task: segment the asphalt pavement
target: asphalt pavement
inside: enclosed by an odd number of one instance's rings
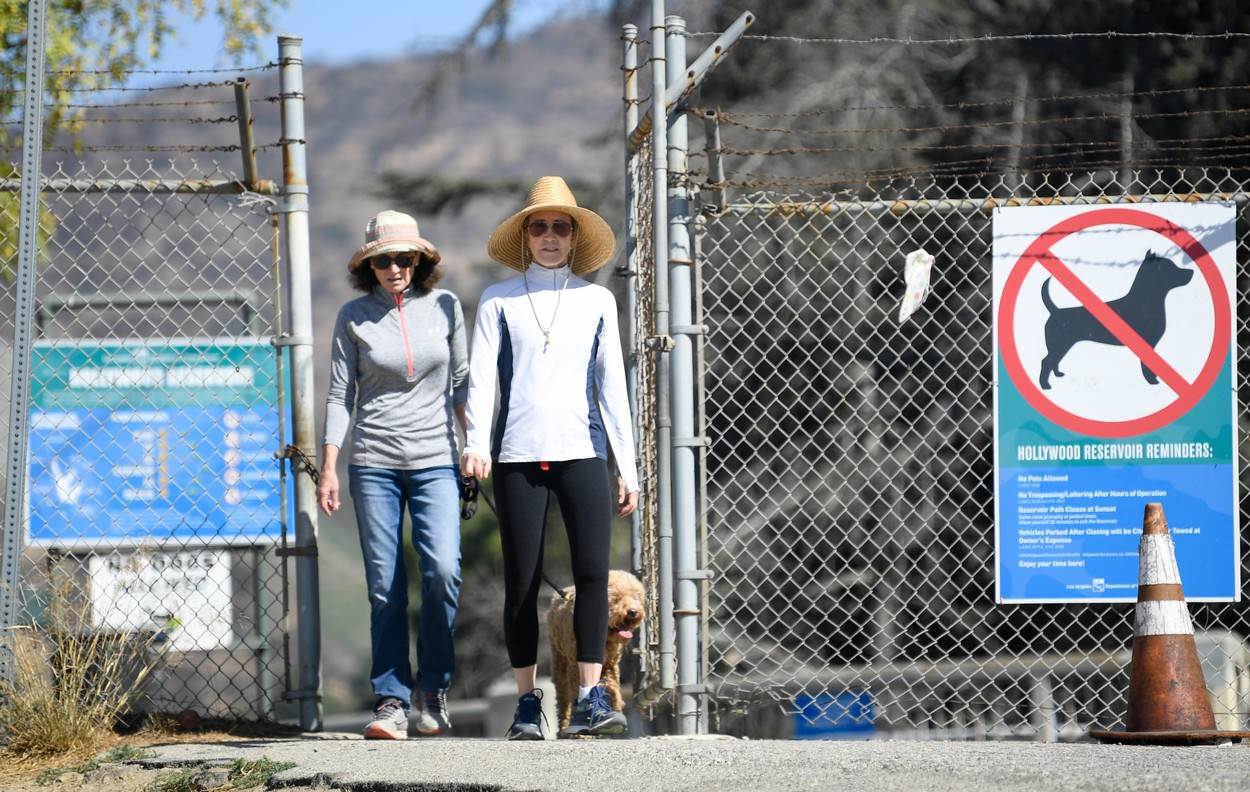
[[[671,792],[677,790],[733,790],[737,792],[772,792],[776,790],[935,791],[953,790],[1055,792],[1222,790],[1242,792],[1250,787],[1250,750],[1244,745],[1178,748],[1012,742],[814,741],[760,741],[708,738],[658,738],[511,743],[499,740],[436,738],[391,742],[365,741],[349,735],[325,735],[306,738],[263,740],[218,744],[182,744],[157,747],[145,765],[218,765],[239,758],[295,762],[296,766],[274,777],[270,786],[397,792],[512,792],[546,790],[553,792]]]

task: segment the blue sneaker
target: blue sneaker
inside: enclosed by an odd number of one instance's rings
[[[627,727],[627,720],[624,714],[613,709],[607,699],[606,690],[600,685],[595,685],[586,698],[575,703],[566,736],[615,736],[624,734]]]
[[[542,690],[537,688],[519,698],[513,722],[506,735],[507,740],[544,740],[541,724],[543,716],[541,708]]]

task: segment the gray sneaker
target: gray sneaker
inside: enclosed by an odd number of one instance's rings
[[[364,739],[380,739],[399,740],[406,739],[408,734],[408,714],[403,702],[396,698],[388,697],[380,700],[375,707],[373,718],[365,728],[363,733]]]
[[[424,736],[436,736],[448,733],[451,728],[451,724],[448,712],[445,689],[437,691],[422,691],[422,705],[417,718],[415,727],[418,733]]]

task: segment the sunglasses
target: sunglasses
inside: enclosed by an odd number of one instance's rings
[[[415,254],[408,253],[395,255],[387,254],[374,256],[369,259],[373,268],[377,270],[385,270],[390,268],[393,264],[401,269],[405,269],[414,266],[417,258]]]
[[[461,476],[461,508],[460,512],[462,520],[469,520],[475,515],[477,508],[477,501],[479,493],[479,485],[478,480],[474,477]]]
[[[536,238],[540,237],[546,234],[549,229],[557,236],[563,238],[570,236],[575,227],[569,221],[559,220],[551,222],[544,220],[533,220],[526,223],[526,227],[530,236]]]

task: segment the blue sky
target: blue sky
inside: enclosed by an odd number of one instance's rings
[[[305,61],[323,64],[384,59],[411,51],[427,52],[448,47],[460,39],[488,5],[487,0],[292,0],[274,16],[274,33],[290,33],[303,36]],[[176,33],[150,68],[181,70],[258,63],[276,57],[276,43],[265,42],[266,57],[237,64],[223,60],[220,53],[221,29],[211,15],[197,22],[186,15],[173,17]],[[580,15],[605,6],[604,0],[516,0],[512,26],[513,34],[524,33],[555,15]],[[133,83],[160,82],[159,78],[137,76]]]

